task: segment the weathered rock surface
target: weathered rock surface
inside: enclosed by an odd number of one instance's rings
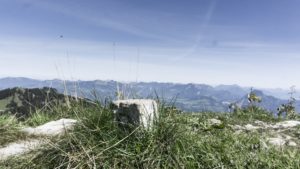
[[[269,144],[276,146],[284,146],[287,142],[284,138],[278,137],[274,137],[276,138],[268,138],[267,140]]]
[[[297,144],[293,141],[289,141],[288,144],[288,146],[297,146]]]
[[[270,144],[271,145],[278,147],[289,146],[297,146],[299,143],[299,139],[286,134],[286,131],[294,131],[298,129],[294,127],[300,126],[300,121],[290,120],[286,120],[288,121],[284,121],[273,124],[269,124],[261,121],[255,121],[254,124],[248,124],[244,126],[237,125],[231,126],[234,131],[235,129],[237,134],[241,133],[243,131],[261,131],[262,133],[267,135],[266,142]]]
[[[253,124],[248,124],[244,126],[244,129],[248,131],[256,130],[260,128],[260,127],[252,125]]]
[[[285,146],[297,146],[297,143],[293,141],[291,136],[287,135],[278,135],[277,137],[267,138],[268,143],[272,145],[280,147]]]
[[[59,120],[50,122],[35,128],[26,128],[21,130],[29,135],[49,136],[50,137],[62,135],[66,133],[66,131],[72,129],[77,121],[78,120],[70,119],[61,119]],[[29,152],[46,144],[46,142],[42,139],[34,139],[30,140],[22,140],[12,143],[11,143],[4,147],[0,148],[0,161],[9,158],[9,157],[18,156]]]
[[[39,147],[45,143],[40,140],[34,139],[36,140],[31,140],[23,141],[12,143],[6,146],[7,147],[0,148],[0,161],[3,160],[4,160],[12,156],[15,156],[23,154],[31,151],[38,147]]]
[[[147,99],[129,99],[127,100],[122,100],[114,101],[113,104],[115,105],[116,109],[115,114],[116,112],[116,120],[122,124],[126,124],[141,125],[148,129],[149,127],[150,129],[155,119],[158,118],[158,105],[155,100]]]
[[[282,129],[295,127],[300,125],[300,121],[288,120],[290,121],[285,121],[277,123],[276,124],[272,126],[272,128],[277,129]]]
[[[274,130],[281,129],[286,129],[295,127],[300,126],[300,121],[295,121],[291,120],[289,121],[285,121],[279,122],[275,124],[268,124],[261,121],[255,121],[254,124],[256,125],[250,124],[248,124],[244,126],[236,125],[232,127],[235,130],[248,130],[248,131],[260,129],[276,129]]]
[[[70,129],[73,128],[73,127],[77,121],[78,120],[70,119],[60,119],[60,120],[49,122],[43,125],[39,126],[35,128],[30,128],[32,127],[22,129],[22,131],[28,134],[29,135],[38,135],[51,136],[55,136],[65,134],[65,131]]]
[[[209,119],[208,121],[210,125],[218,126],[222,124],[222,122],[220,120],[216,119]]]

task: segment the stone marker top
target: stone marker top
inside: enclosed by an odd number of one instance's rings
[[[147,99],[130,99],[126,100],[118,100],[113,102],[113,103],[116,107],[116,112],[115,110],[116,116],[116,120],[124,124],[129,123],[138,125],[142,125],[146,128],[150,128],[153,123],[153,122],[158,116],[158,105],[156,101],[155,100]]]
[[[153,107],[157,108],[157,102],[155,100],[149,99],[128,99],[124,100],[119,100],[113,101],[113,104],[117,105],[115,106],[120,106],[120,104],[130,105],[135,104],[139,106],[144,105],[144,106],[149,105],[153,106]]]
[[[154,103],[154,101],[156,105],[156,101],[151,99],[126,99],[124,100],[117,100],[112,102],[115,104],[121,104],[119,103],[128,104],[139,104]]]
[[[154,113],[156,114],[158,110],[158,107],[156,101],[151,99],[130,99],[126,100],[118,100],[113,102],[118,108],[122,106],[119,104],[128,105],[134,105],[134,104],[139,107],[138,108],[140,112],[139,113],[143,114]]]

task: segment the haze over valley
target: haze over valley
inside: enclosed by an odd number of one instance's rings
[[[173,104],[185,112],[203,112],[207,111],[218,112],[226,112],[230,111],[228,107],[230,103],[236,103],[242,107],[248,105],[247,95],[250,91],[250,87],[243,87],[236,85],[224,85],[212,86],[204,84],[196,84],[188,83],[190,84],[170,83],[148,82],[133,82],[129,83],[113,81],[93,80],[95,81],[66,81],[55,79],[57,80],[38,80],[26,78],[2,78],[0,81],[0,89],[19,87],[24,88],[36,88],[51,87],[57,89],[61,94],[66,93],[77,96],[93,99],[98,99],[102,100],[109,99],[116,99],[116,92],[118,87],[123,92],[126,98],[150,98],[155,99],[158,95],[159,99],[163,99],[170,104]],[[286,103],[289,98],[289,90],[277,89],[259,89],[254,88],[257,95],[262,97],[263,102],[259,105],[268,110],[277,113],[277,107],[281,104]],[[300,103],[297,102],[296,110],[300,110]],[[96,94],[98,98],[95,98],[94,93]],[[297,92],[294,97],[298,97]]]

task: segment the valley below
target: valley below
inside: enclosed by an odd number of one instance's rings
[[[249,105],[247,98],[247,96],[250,91],[250,87],[241,87],[237,85],[226,85],[212,86],[204,84],[181,84],[175,83],[141,82],[137,83],[133,82],[129,83],[113,81],[104,81],[100,80],[90,81],[66,81],[55,79],[57,80],[44,80],[44,81],[26,78],[2,78],[0,81],[0,89],[4,89],[17,87],[26,88],[40,88],[47,87],[56,89],[61,94],[66,94],[77,97],[86,98],[103,102],[106,100],[111,100],[116,99],[116,92],[119,90],[123,98],[152,98],[150,99],[158,98],[175,106],[185,112],[229,112],[229,104],[234,103],[240,107],[245,107]],[[277,112],[277,108],[282,104],[287,103],[289,96],[289,90],[276,89],[254,89],[257,95],[262,98],[262,102],[258,105],[261,107],[276,114]],[[300,110],[300,102],[297,100],[295,104],[296,110]],[[298,98],[298,93],[296,93],[296,98]]]

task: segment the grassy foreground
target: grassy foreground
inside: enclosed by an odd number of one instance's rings
[[[136,128],[130,128],[125,131],[119,128],[117,122],[114,121],[113,113],[109,108],[98,105],[92,106],[84,106],[76,104],[69,109],[57,109],[57,111],[49,113],[45,112],[34,113],[30,118],[25,121],[19,122],[14,118],[9,116],[0,116],[0,145],[4,145],[14,140],[25,137],[18,130],[21,126],[28,125],[33,126],[45,123],[47,121],[62,118],[74,118],[80,120],[74,130],[60,138],[49,139],[48,145],[26,156],[23,156],[5,161],[0,164],[0,168],[9,168],[13,169],[24,168],[97,168],[279,168],[300,168],[300,151],[296,148],[287,147],[283,148],[270,147],[266,149],[263,145],[263,135],[259,132],[247,132],[237,133],[229,126],[237,124],[243,125],[259,120],[266,122],[274,122],[279,120],[268,113],[259,109],[253,111],[245,110],[231,114],[211,113],[179,114],[174,110],[160,107],[160,119],[155,124],[152,130],[148,131],[140,127]],[[223,121],[221,125],[211,125],[208,121],[213,118]]]

